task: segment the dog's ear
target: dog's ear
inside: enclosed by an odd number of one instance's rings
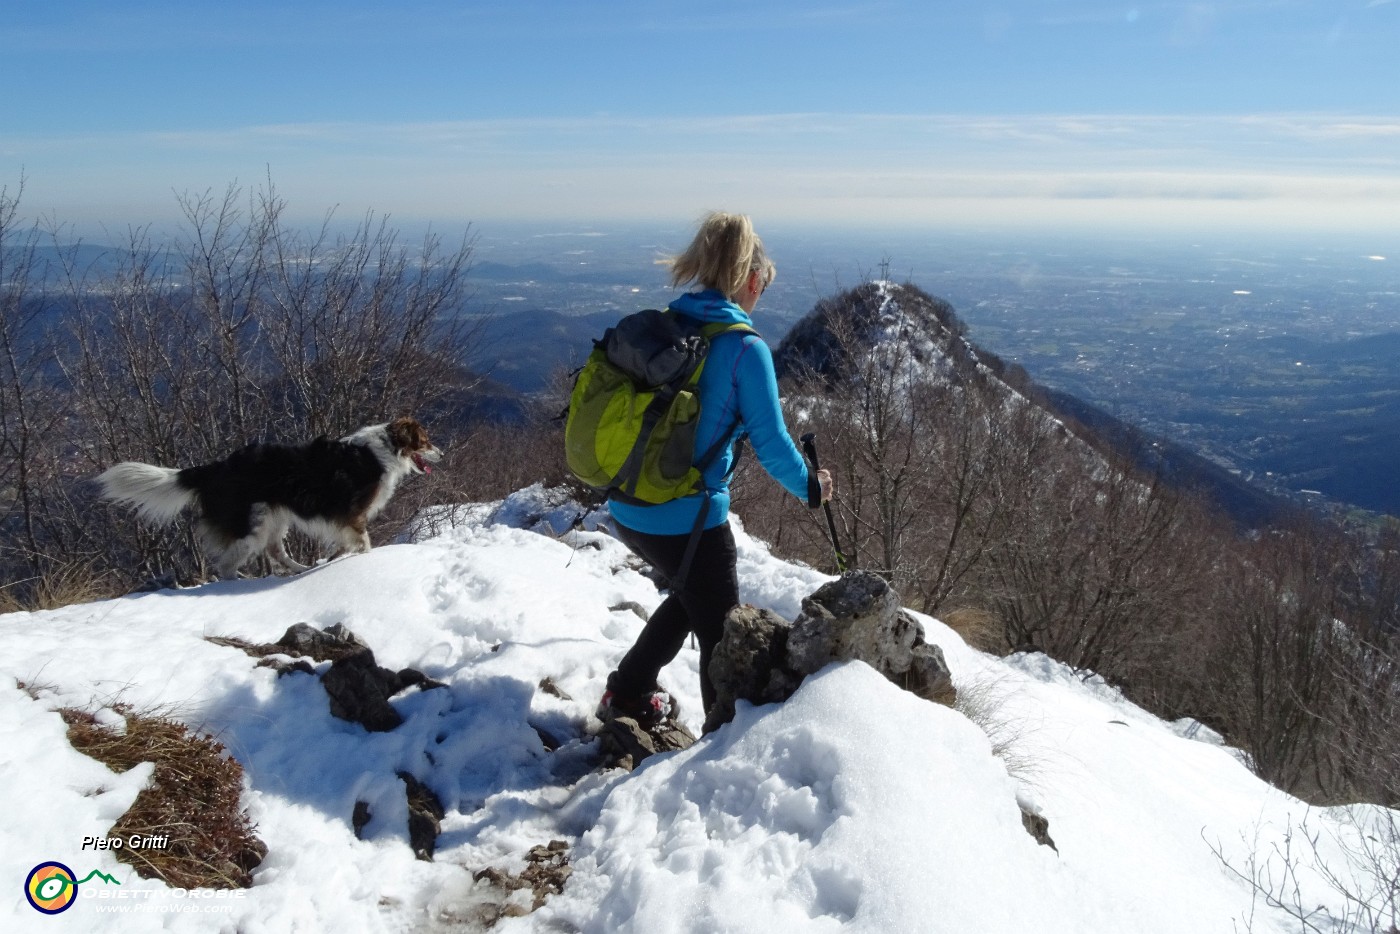
[[[426,439],[426,432],[418,421],[412,417],[404,416],[396,419],[389,423],[387,430],[391,443],[397,451],[409,450],[418,450],[427,446]]]

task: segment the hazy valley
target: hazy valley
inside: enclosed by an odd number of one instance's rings
[[[1133,425],[1190,447],[1251,482],[1285,493],[1400,515],[1400,487],[1393,479],[1400,452],[1400,371],[1393,363],[1400,340],[1400,281],[1396,256],[1377,244],[1323,246],[1139,241],[1031,240],[1015,236],[818,235],[778,232],[767,235],[781,272],[756,315],[765,337],[775,344],[819,299],[869,277],[908,281],[951,302],[977,345],[1023,367],[1039,383],[1082,399]],[[486,228],[477,241],[473,308],[495,317],[485,360],[498,380],[524,392],[540,390],[552,374],[575,364],[608,320],[636,307],[663,305],[672,296],[657,260],[680,232],[624,231],[501,235]]]

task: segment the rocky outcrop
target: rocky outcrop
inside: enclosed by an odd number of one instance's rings
[[[871,572],[853,571],[825,585],[803,600],[801,615],[794,621],[788,642],[789,664],[803,676],[820,670],[833,661],[860,660],[870,665],[897,685],[925,699],[951,706],[957,698],[941,649],[925,642],[921,625],[901,605],[899,594],[882,578]]]
[[[484,898],[472,907],[467,916],[453,919],[487,928],[494,926],[500,919],[508,917],[523,917],[542,907],[550,896],[561,893],[572,872],[568,852],[568,844],[562,840],[553,840],[549,844],[532,847],[526,855],[526,867],[517,875],[492,866],[473,873],[473,881],[489,886],[495,897]]]
[[[804,677],[789,666],[787,650],[791,623],[769,610],[745,605],[732,609],[725,620],[723,637],[711,657],[710,674],[716,689],[716,699],[704,723],[704,731],[708,732],[733,718],[735,700],[742,699],[757,704],[780,702],[793,694]]]
[[[323,630],[319,630],[307,623],[297,623],[290,627],[271,647],[295,657],[308,657],[318,661],[335,661],[368,650],[369,646],[342,623],[336,623]]]
[[[275,643],[257,645],[231,638],[209,637],[216,644],[238,648],[284,674],[293,672],[316,673],[306,659],[333,662],[321,680],[330,700],[330,713],[341,719],[359,723],[372,732],[393,730],[403,720],[389,703],[390,698],[415,684],[424,690],[445,686],[411,667],[395,671],[378,666],[370,647],[340,622],[321,631],[306,623],[293,624]],[[285,662],[285,655],[297,659],[294,663]]]
[[[439,798],[428,786],[406,771],[397,771],[396,775],[404,783],[408,810],[407,827],[410,846],[418,860],[433,861],[436,841],[441,831],[441,824],[446,812]],[[368,802],[359,800],[354,803],[351,822],[356,839],[363,839],[363,831],[374,817]]]
[[[646,726],[629,717],[616,717],[604,721],[599,736],[603,767],[633,769],[650,756],[658,753],[678,751],[693,745],[696,739],[687,727],[671,715],[657,725]]]
[[[377,665],[372,651],[367,648],[335,661],[321,679],[330,701],[330,712],[338,718],[362,724],[369,731],[382,732],[391,730],[402,723],[402,718],[389,702],[390,698],[409,687],[417,685],[425,689],[444,686],[439,682],[433,681],[417,670],[408,668],[395,671]]]
[[[921,625],[901,607],[898,593],[879,576],[867,571],[850,571],[804,598],[798,619],[790,623],[770,611],[742,606],[730,612],[725,621],[724,635],[711,660],[709,674],[716,688],[716,701],[705,720],[705,733],[732,719],[737,699],[759,704],[786,700],[806,677],[834,662],[858,660],[870,665],[895,684],[933,702],[952,705],[957,695],[940,648],[926,643]]]
[[[1049,847],[1058,854],[1058,849],[1050,835],[1048,820],[1043,816],[1021,805],[1021,812],[1023,829],[1040,845]]]
[[[419,860],[432,861],[445,810],[436,794],[414,776],[404,771],[398,771],[397,776],[404,782],[408,807],[408,829],[410,845]]]

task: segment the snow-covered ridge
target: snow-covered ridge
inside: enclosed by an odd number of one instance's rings
[[[163,711],[217,736],[246,768],[247,804],[270,851],[251,888],[221,913],[99,914],[95,899],[80,899],[66,917],[82,930],[477,930],[482,905],[501,896],[471,874],[490,865],[518,872],[530,846],[566,840],[574,871],[563,892],[526,917],[502,919],[497,931],[1231,932],[1299,930],[1221,864],[1278,859],[1273,846],[1305,822],[1320,830],[1333,872],[1358,871],[1332,843],[1386,812],[1363,808],[1317,811],[1259,781],[1224,747],[1184,738],[1101,683],[1086,684],[1043,656],[1002,660],[973,651],[939,621],[920,616],[929,641],[942,647],[960,689],[993,710],[1006,755],[967,716],[899,691],[858,662],[825,669],[784,705],[741,707],[735,720],[684,752],[654,757],[633,773],[595,770],[588,718],[608,672],[642,626],[629,601],[651,610],[661,596],[587,511],[554,492],[531,487],[503,503],[440,511],[415,539],[326,564],[295,578],[234,581],[0,618],[0,794],[15,806],[0,809],[0,872],[12,895],[0,913],[5,931],[54,930],[61,921],[35,913],[19,892],[27,872],[45,859],[108,873],[152,904],[176,904],[175,894],[101,852],[81,850],[82,837],[104,834],[149,777],[149,769],[117,775],[68,747],[56,707],[122,704]],[[381,734],[333,718],[316,677],[277,674],[207,636],[270,642],[301,621],[320,627],[342,622],[372,646],[381,665],[418,668],[447,687],[395,698],[404,725]],[[789,616],[825,576],[780,560],[738,529],[741,599]],[[433,788],[448,810],[434,863],[415,860],[407,844],[400,770]],[[698,733],[700,716],[695,652],[687,647],[662,676]],[[1300,877],[1305,902],[1343,914],[1346,904],[1306,865]],[[1058,852],[1037,844],[1022,828],[1018,803],[1046,817]],[[357,840],[350,824],[355,801],[368,801],[374,817]],[[538,689],[548,677],[568,698]],[[549,753],[540,732],[564,741]]]
[[[951,305],[911,285],[876,279],[824,300],[788,332],[774,355],[781,374],[810,372],[859,382],[864,374],[877,374],[874,379],[892,379],[894,388],[908,397],[919,387],[945,388],[958,397],[979,396],[986,404],[1007,414],[1029,411],[1047,431],[1058,437],[1091,476],[1105,476],[1112,472],[1107,459],[1089,443],[1069,429],[1059,416],[1028,398],[982,358],[982,353],[966,339],[962,324]],[[818,410],[823,407],[813,399],[807,407]]]

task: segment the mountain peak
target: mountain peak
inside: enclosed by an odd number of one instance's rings
[[[874,279],[823,300],[787,333],[775,355],[779,376],[809,371],[830,379],[849,375],[854,353],[867,351],[884,356],[895,354],[901,362],[946,374],[950,369],[977,362],[977,355],[963,337],[966,329],[949,303],[933,296],[914,285]]]

